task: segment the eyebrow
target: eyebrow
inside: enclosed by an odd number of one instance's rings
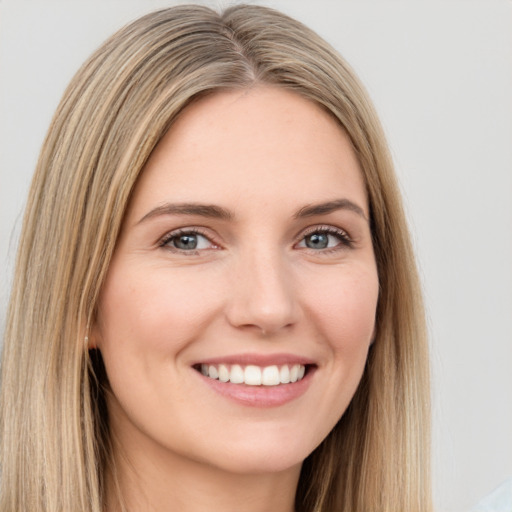
[[[338,199],[330,201],[316,204],[307,205],[300,209],[294,216],[296,218],[301,218],[328,214],[338,210],[349,210],[356,213],[368,221],[368,220],[362,208],[355,203],[347,199]]]
[[[224,220],[231,220],[234,216],[230,211],[217,205],[194,203],[167,203],[153,209],[140,219],[137,224],[139,224],[149,219],[162,215],[191,215]]]
[[[235,216],[231,211],[217,205],[197,203],[166,203],[151,210],[136,223],[139,224],[149,219],[163,215],[190,215],[223,220],[232,220]],[[368,220],[362,208],[355,203],[347,199],[337,199],[331,201],[307,205],[299,209],[293,216],[296,219],[328,214],[338,210],[346,210],[353,211],[366,220]]]

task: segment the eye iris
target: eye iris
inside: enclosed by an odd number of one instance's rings
[[[329,240],[327,233],[315,233],[308,235],[305,239],[305,243],[308,248],[319,249],[323,249],[328,247]]]
[[[186,250],[192,250],[197,248],[198,242],[196,235],[188,234],[184,234],[177,237],[174,241],[174,246],[179,249]]]

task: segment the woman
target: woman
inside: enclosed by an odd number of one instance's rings
[[[8,317],[2,372],[2,510],[60,511],[177,510],[373,511],[430,509],[428,438],[428,361],[420,290],[397,187],[381,128],[365,92],[346,64],[325,42],[301,24],[273,10],[254,6],[233,6],[220,15],[204,7],[182,6],[147,15],[115,34],[83,65],[63,97],[41,152],[28,203]]]

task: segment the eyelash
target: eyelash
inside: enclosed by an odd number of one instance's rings
[[[346,231],[332,226],[314,226],[301,233],[301,237],[298,243],[302,243],[308,236],[315,234],[325,234],[334,236],[338,239],[340,243],[333,247],[321,249],[314,249],[306,247],[304,249],[311,251],[314,253],[320,253],[324,254],[338,251],[344,248],[353,248],[353,241]],[[199,235],[205,238],[216,248],[218,247],[208,234],[204,231],[194,226],[189,228],[184,228],[173,231],[165,235],[158,244],[159,247],[170,250],[171,252],[189,255],[196,255],[204,249],[185,250],[169,245],[171,241],[185,235]]]
[[[352,248],[354,243],[352,239],[345,230],[331,226],[315,226],[310,228],[301,234],[301,238],[299,243],[303,242],[305,238],[313,234],[325,234],[334,236],[338,239],[340,243],[333,247],[322,249],[321,250],[308,248],[307,249],[316,253],[320,253],[324,254],[338,251],[347,248]]]
[[[213,246],[218,247],[211,239],[211,237],[202,230],[194,227],[184,228],[172,231],[164,236],[160,241],[158,245],[162,248],[170,250],[171,252],[188,255],[195,255],[199,253],[203,249],[185,250],[174,247],[168,245],[171,241],[180,237],[184,235],[199,235],[207,239]]]

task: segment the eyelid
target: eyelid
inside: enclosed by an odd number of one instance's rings
[[[202,228],[195,226],[187,226],[169,231],[158,240],[157,245],[158,247],[163,248],[172,252],[177,253],[191,255],[196,254],[203,251],[220,248],[220,246],[213,238],[213,237]],[[206,249],[183,250],[167,245],[172,239],[187,234],[199,235],[205,238],[211,243],[213,247]]]
[[[326,232],[338,234],[342,234],[348,238],[350,238],[349,233],[345,229],[335,226],[328,224],[320,224],[318,225],[314,225],[304,229],[299,235],[301,237],[307,236],[309,234],[317,232]]]
[[[320,250],[316,249],[310,249],[317,253],[324,252],[334,251],[349,247],[349,248],[353,247],[354,241],[346,230],[332,225],[314,225],[316,226],[311,226],[303,230],[298,236],[298,240],[296,245],[302,242],[305,237],[314,233],[324,233],[337,236],[340,240],[340,244],[334,247],[324,249]]]
[[[157,242],[157,246],[175,253],[191,255],[197,254],[200,252],[223,248],[209,231],[203,228],[196,226],[188,226],[172,230],[163,235]],[[307,250],[311,250],[317,253],[326,253],[352,247],[354,242],[352,238],[346,230],[332,225],[321,225],[312,226],[302,230],[297,236],[297,242],[293,245],[295,246],[304,241],[304,238],[314,233],[326,233],[338,237],[340,243],[333,247],[322,249],[302,248]],[[187,234],[192,234],[201,236],[208,240],[212,247],[200,249],[185,250],[167,245],[172,239]]]

